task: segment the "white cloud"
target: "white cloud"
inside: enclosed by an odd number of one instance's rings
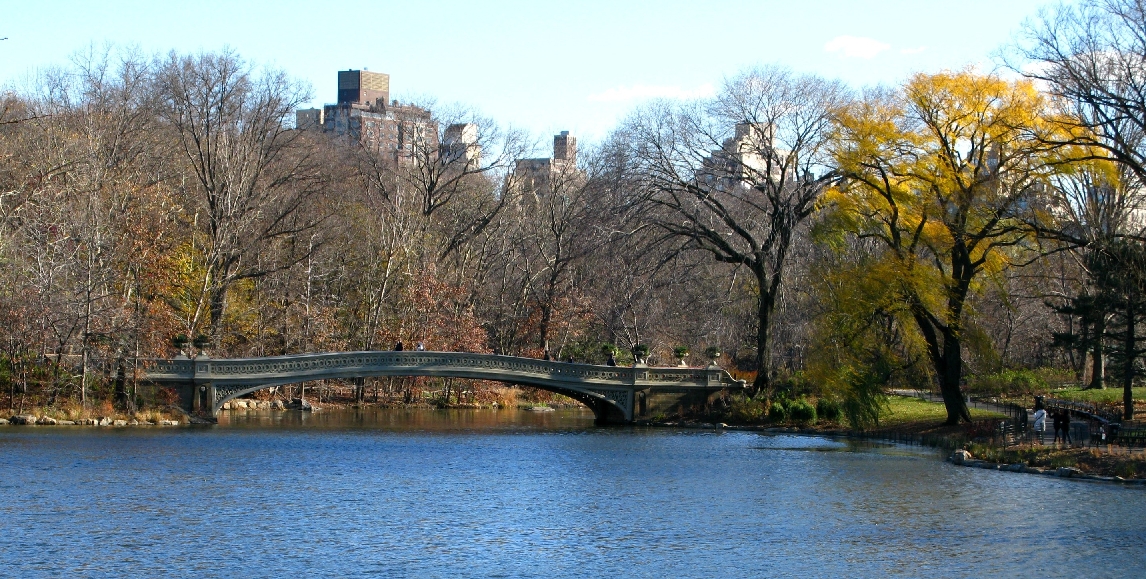
[[[913,48],[904,48],[899,51],[900,54],[907,55],[918,54],[923,52],[927,49],[926,45]]]
[[[824,52],[837,53],[846,58],[857,58],[870,59],[890,48],[890,45],[871,38],[845,35],[835,37],[824,45]]]
[[[588,101],[601,102],[616,102],[651,99],[656,98],[685,99],[700,98],[712,96],[715,92],[714,85],[706,83],[691,89],[687,89],[677,86],[634,85],[610,88],[602,92],[588,96]]]

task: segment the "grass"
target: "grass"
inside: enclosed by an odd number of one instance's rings
[[[945,421],[947,417],[946,407],[941,402],[931,402],[912,397],[889,396],[887,413],[881,413],[880,420],[880,428],[904,426],[911,424],[932,424]],[[979,420],[995,418],[1005,418],[1005,415],[995,412],[972,408],[970,412],[973,420]]]
[[[1123,388],[1113,388],[1109,387],[1101,390],[1095,389],[1067,388],[1050,391],[1050,397],[1068,400],[1098,404],[1121,404],[1123,400]],[[1140,403],[1146,401],[1146,387],[1134,387],[1132,391],[1132,396],[1135,401]]]

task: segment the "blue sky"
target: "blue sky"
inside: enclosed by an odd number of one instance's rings
[[[95,42],[137,47],[147,52],[218,50],[227,44],[249,60],[282,68],[311,85],[315,105],[334,101],[336,71],[352,68],[390,73],[392,97],[402,99],[426,97],[473,106],[500,122],[527,129],[542,139],[567,129],[587,140],[599,139],[642,100],[658,96],[687,97],[712,93],[724,78],[754,64],[779,63],[796,70],[841,79],[855,86],[896,83],[914,72],[973,66],[994,67],[994,54],[1047,0],[876,1],[796,0],[627,1],[623,0],[534,1],[376,1],[300,2],[105,0],[98,2],[12,1],[0,14],[0,45],[0,85],[21,86],[38,68],[66,63],[71,55]]]

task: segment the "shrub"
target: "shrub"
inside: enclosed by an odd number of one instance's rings
[[[809,395],[815,390],[814,386],[805,373],[801,372],[796,372],[788,375],[780,375],[773,381],[772,386],[773,390],[785,396],[791,396],[796,397]]]
[[[817,418],[817,412],[815,407],[806,400],[802,398],[791,403],[788,408],[789,415],[792,420],[803,423],[814,423]]]
[[[971,392],[981,396],[989,396],[1023,397],[1048,390],[1048,384],[1043,374],[1035,371],[1023,369],[1008,369],[996,373],[976,376],[969,381],[968,388]]]
[[[842,413],[841,406],[838,401],[827,398],[819,398],[816,404],[816,412],[819,418],[831,421],[836,421],[840,419]]]
[[[781,401],[775,401],[771,403],[768,412],[768,419],[774,422],[784,422],[788,420],[788,410]]]
[[[156,400],[157,404],[164,406],[170,406],[177,405],[180,401],[179,396],[175,389],[168,387],[162,387],[157,391]]]
[[[885,359],[877,359],[872,365],[858,368],[847,366],[841,369],[841,375],[844,385],[842,411],[852,429],[865,430],[879,425],[879,415],[887,405],[886,396],[883,391],[883,387],[889,380],[891,372]]]
[[[765,418],[766,412],[766,407],[762,400],[752,399],[742,395],[732,397],[731,404],[731,415],[734,420],[740,422],[751,423],[760,422]]]
[[[644,344],[636,344],[631,348],[631,352],[634,358],[638,360],[645,360],[648,356],[650,351],[648,346]]]

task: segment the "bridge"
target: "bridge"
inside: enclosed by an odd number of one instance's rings
[[[714,365],[704,368],[671,367],[661,368],[643,366],[619,367],[557,362],[510,356],[454,352],[392,351],[361,351],[334,353],[315,353],[257,358],[215,359],[206,357],[153,360],[141,377],[146,381],[176,389],[185,410],[214,417],[227,401],[269,387],[315,380],[400,376],[448,377],[494,381],[534,387],[567,396],[583,403],[592,410],[598,423],[628,423],[638,419],[671,414],[705,403],[723,391],[744,388],[744,381],[734,379],[724,370]]]

